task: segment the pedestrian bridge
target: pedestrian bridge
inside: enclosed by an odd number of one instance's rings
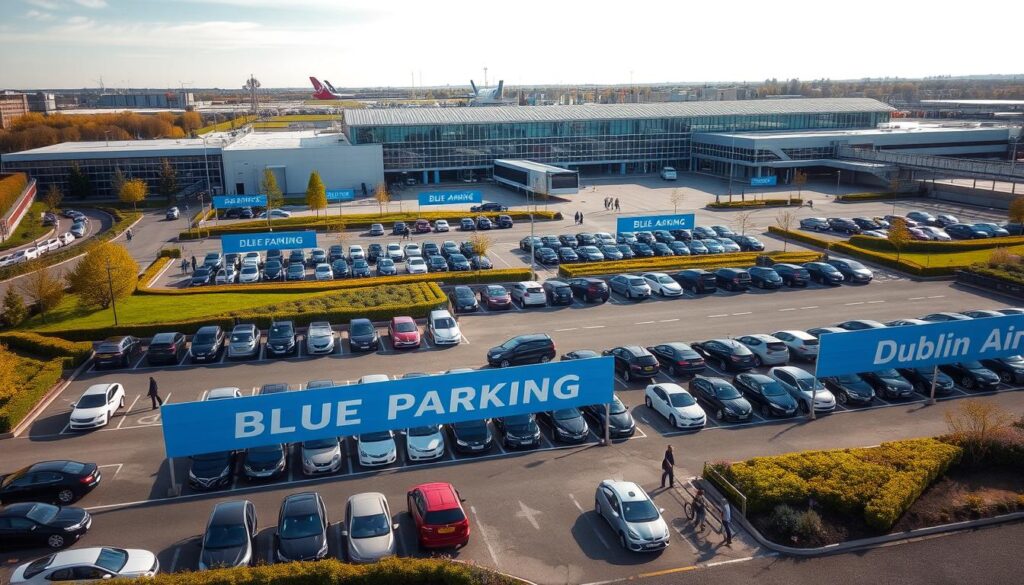
[[[885,165],[902,169],[928,172],[935,176],[981,179],[1014,183],[1024,182],[1024,164],[1017,164],[1010,162],[915,154],[858,148],[843,145],[838,148],[837,155],[841,159]]]

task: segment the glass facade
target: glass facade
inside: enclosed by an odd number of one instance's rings
[[[382,143],[385,172],[401,172],[490,168],[496,158],[525,159],[558,166],[626,165],[631,169],[654,170],[668,164],[683,170],[689,169],[691,154],[691,134],[697,132],[764,131],[870,128],[889,120],[890,114],[886,111],[790,114],[731,115],[635,119],[448,124],[444,125],[354,125],[345,127],[346,135],[353,144]]]

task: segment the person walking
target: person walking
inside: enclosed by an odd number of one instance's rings
[[[583,225],[584,221],[584,215],[581,211],[580,213],[579,220],[579,224],[582,225]]]
[[[182,274],[188,275],[189,271],[189,263],[187,259],[183,258],[181,260],[181,268]]]
[[[724,545],[731,546],[731,542],[733,537],[733,533],[731,525],[731,505],[726,499],[722,511],[722,522],[725,535]]]
[[[578,210],[574,215],[574,221],[575,225],[579,225],[580,221],[580,213]]]
[[[661,488],[666,488],[666,479],[668,479],[668,487],[674,487],[674,456],[672,446],[668,444],[663,458],[662,465]]]
[[[192,271],[195,272],[197,265],[196,257],[193,255],[191,258],[191,263]]]
[[[159,396],[157,383],[152,376],[149,379],[149,385],[148,396],[150,397],[152,405],[152,409],[155,409],[163,404],[163,399]]]
[[[618,198],[615,198],[614,201],[614,209],[616,212],[620,211],[620,203]]]
[[[705,529],[707,508],[707,503],[705,497],[703,488],[698,488],[693,500],[694,516],[694,523],[698,528],[701,533]]]
[[[131,228],[130,228],[126,230],[126,237],[128,242],[131,242],[133,237],[133,233]]]

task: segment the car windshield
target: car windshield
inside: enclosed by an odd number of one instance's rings
[[[390,523],[390,519],[382,513],[368,516],[356,516],[352,518],[352,524],[349,533],[350,537],[358,539],[378,537],[389,534],[391,528]]]
[[[284,337],[292,335],[292,330],[291,326],[278,325],[271,327],[269,334],[272,337]]]
[[[374,332],[374,328],[372,324],[364,322],[359,323],[354,323],[351,327],[350,335],[357,335],[361,336],[366,335],[372,335]]]
[[[668,395],[672,407],[682,407],[693,406],[696,402],[692,395],[685,393],[673,393]]]
[[[782,386],[777,381],[773,381],[769,382],[766,382],[760,385],[761,393],[765,396],[780,396],[786,394],[786,393]]]
[[[610,414],[621,414],[626,412],[626,408],[616,395],[611,403],[609,403],[609,408]]]
[[[875,372],[880,378],[896,378],[900,377],[899,373],[894,369],[888,369],[884,370],[880,370]]]
[[[738,391],[731,385],[722,384],[715,387],[717,397],[724,400],[737,399],[741,397]]]
[[[969,370],[978,370],[985,369],[981,363],[977,361],[972,361],[968,362],[962,362],[962,366]]]
[[[95,564],[113,573],[118,573],[126,565],[128,558],[128,554],[125,550],[110,548],[102,548]]]
[[[437,329],[450,329],[455,327],[455,323],[453,319],[448,317],[440,318],[434,321],[434,327]]]
[[[242,333],[233,333],[231,337],[231,342],[247,342],[252,341],[253,337],[252,332],[246,332]]]
[[[659,511],[650,500],[622,502],[623,511],[623,515],[626,522],[634,523],[649,522],[656,520],[660,517]]]
[[[332,448],[338,446],[338,442],[337,439],[331,438],[321,439],[306,441],[302,443],[302,449],[316,450]]]
[[[570,408],[568,409],[562,409],[553,411],[552,416],[555,420],[570,420],[580,417],[579,412],[574,408]]]
[[[212,334],[197,334],[193,339],[193,345],[200,344],[212,344],[215,340],[215,336]]]
[[[246,459],[251,462],[271,462],[280,460],[282,456],[282,451],[280,445],[272,445],[270,446],[260,447],[249,449]]]
[[[279,529],[279,534],[281,538],[292,539],[306,538],[322,534],[323,530],[321,519],[317,513],[309,513],[285,517]]]
[[[116,353],[122,351],[119,345],[115,343],[103,343],[97,348],[96,353]]]
[[[641,286],[645,284],[644,279],[637,277],[632,278],[627,278],[627,282],[629,286]]]
[[[76,403],[76,408],[94,408],[104,406],[106,403],[106,399],[105,394],[90,394],[82,396],[80,400]]]
[[[361,434],[359,437],[360,441],[368,443],[377,442],[381,442],[390,440],[393,438],[390,432],[386,431],[380,431],[382,432],[367,433]]]
[[[657,279],[659,283],[668,284],[674,283],[674,280],[670,277],[666,275],[662,275],[657,278]]]
[[[465,520],[465,515],[461,508],[451,508],[449,509],[428,511],[424,517],[424,523],[428,525],[440,525],[457,523]]]
[[[401,333],[409,333],[417,331],[417,327],[415,323],[406,321],[398,322],[395,326],[395,331]]]
[[[503,287],[495,286],[488,286],[485,293],[489,296],[502,296],[508,293]]]
[[[836,378],[839,383],[844,384],[855,384],[860,382],[860,378],[854,374],[843,374]]]
[[[430,436],[439,433],[439,425],[428,425],[426,426],[415,427],[408,429],[408,436]]]
[[[255,265],[247,264],[242,268],[241,273],[247,275],[258,274],[258,269]]]
[[[203,546],[208,549],[223,549],[240,547],[244,544],[248,536],[247,531],[245,526],[241,524],[214,524],[209,527],[205,536]]]
[[[815,379],[807,378],[800,378],[795,381],[800,390],[805,391],[820,390],[824,388],[819,381]]]
[[[57,515],[59,508],[49,504],[41,503],[37,503],[30,509],[26,515],[28,518],[40,524],[48,524]]]

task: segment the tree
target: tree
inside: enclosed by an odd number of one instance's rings
[[[327,207],[326,189],[317,170],[311,172],[306,191],[306,199],[307,205],[319,215],[319,211]]]
[[[753,219],[754,211],[744,211],[737,214],[733,220],[733,224],[735,228],[741,235],[745,235],[745,230],[749,228],[754,218]]]
[[[143,201],[147,195],[148,187],[145,181],[138,179],[133,179],[125,182],[118,194],[119,198],[122,202],[129,202],[133,204],[133,209],[137,209],[137,203]]]
[[[44,322],[46,321],[46,314],[56,307],[63,299],[65,292],[63,280],[55,275],[49,268],[44,266],[41,261],[35,260],[30,268],[31,272],[24,277],[20,285],[22,294],[35,306]]]
[[[901,249],[912,240],[912,236],[905,219],[898,217],[894,217],[891,222],[888,230],[887,239],[897,252],[897,264],[900,260]]]
[[[4,295],[2,303],[3,312],[0,316],[0,321],[5,327],[12,328],[18,325],[27,318],[28,312],[23,299],[18,293],[13,286],[9,286]]]
[[[790,210],[781,210],[776,217],[776,223],[779,228],[787,233],[783,235],[784,245],[784,252],[787,250],[788,244],[788,232],[790,232],[796,219],[796,215],[794,211]]]
[[[673,205],[674,213],[678,213],[678,207],[683,201],[685,197],[684,192],[677,188],[674,188],[671,192],[670,196],[670,200]]]
[[[384,183],[380,183],[376,188],[374,194],[374,198],[377,202],[379,207],[380,213],[383,217],[385,207],[391,201],[391,196],[387,189],[386,185]]]
[[[950,433],[966,451],[971,463],[982,463],[989,449],[994,442],[1005,435],[1013,423],[1013,415],[994,404],[973,399],[961,402],[955,410],[951,409],[945,412],[945,419]]]
[[[469,240],[472,246],[474,255],[483,258],[492,246],[491,239],[484,234],[478,231],[475,231]],[[478,277],[479,279],[480,264],[478,261],[477,268]]]
[[[92,195],[93,189],[91,182],[88,176],[82,171],[77,162],[73,162],[70,169],[68,179],[70,194],[74,199],[85,199]]]
[[[111,186],[111,190],[115,195],[119,195],[123,186],[127,182],[127,178],[119,167],[115,167],[115,170],[110,182]]]
[[[45,202],[49,210],[52,212],[59,208],[63,198],[63,193],[57,184],[51,184],[48,189],[44,197]]]
[[[279,208],[283,203],[283,194],[276,180],[276,177],[271,168],[264,168],[263,175],[260,184],[261,192],[267,196],[268,205],[268,222],[270,218],[269,210]]]
[[[157,191],[165,200],[168,206],[172,206],[176,201],[176,196],[180,189],[177,182],[177,178],[175,170],[167,158],[163,158],[160,176]]]
[[[111,305],[111,291],[115,300],[123,299],[135,291],[138,280],[139,265],[122,245],[110,242],[106,242],[89,251],[67,276],[68,287],[79,296],[79,304],[84,307],[107,308]]]
[[[1024,223],[1024,196],[1018,196],[1011,201],[1008,210],[1008,218],[1011,223],[1020,224]]]

